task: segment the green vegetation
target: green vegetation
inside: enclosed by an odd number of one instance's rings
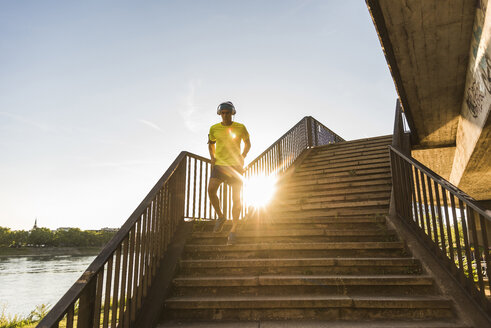
[[[473,272],[470,272],[465,249],[465,243],[463,223],[461,218],[457,218],[457,227],[453,224],[450,225],[450,235],[452,242],[452,246],[454,254],[454,262],[456,267],[462,269],[466,277],[471,277],[476,283],[478,279],[477,262],[475,257],[478,252],[482,259],[484,254],[484,249],[480,244],[476,249],[474,243],[469,239],[471,260],[470,265]],[[444,251],[449,259],[451,259],[449,240],[448,227],[444,218],[441,221],[443,226],[441,228],[439,217],[437,214],[435,218],[436,231],[436,235],[438,239],[438,247]],[[427,224],[426,215],[422,214],[423,224],[422,229],[436,244],[433,222],[430,214],[430,228]],[[461,249],[461,256],[463,264],[462,268],[460,268],[460,264],[458,258],[457,241],[458,239]],[[443,230],[443,239],[442,239],[441,230]],[[446,242],[443,244],[442,240]]]
[[[47,315],[50,310],[50,305],[43,304],[38,306],[28,315],[23,317],[19,315],[9,316],[5,315],[5,308],[0,313],[0,328],[35,328],[40,321]],[[73,327],[77,327],[78,315],[78,300],[75,304],[74,310]],[[105,304],[101,305],[99,318],[100,320],[100,325],[102,325],[104,320]],[[67,317],[66,315],[59,321],[59,328],[67,328]],[[109,322],[111,322],[112,314],[112,298],[111,298],[108,306],[110,307],[108,313]],[[116,324],[120,319],[121,311],[117,310]]]
[[[103,247],[115,234],[115,232],[109,231],[86,231],[75,228],[71,228],[66,230],[60,229],[53,231],[47,228],[36,228],[30,231],[13,231],[8,228],[0,227],[0,247],[20,247],[24,246],[43,247]]]
[[[35,327],[37,322],[38,322],[47,314],[49,310],[49,305],[43,304],[38,306],[28,315],[24,317],[20,316],[21,315],[7,316],[5,313],[5,309],[2,309],[0,316],[0,328],[26,328]]]

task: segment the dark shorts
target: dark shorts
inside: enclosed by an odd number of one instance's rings
[[[210,178],[214,178],[231,185],[243,185],[242,178],[242,174],[243,170],[241,167],[225,166],[218,166],[216,165],[212,167]]]

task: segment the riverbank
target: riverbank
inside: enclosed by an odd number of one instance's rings
[[[0,257],[13,257],[36,256],[60,256],[64,255],[77,256],[94,256],[99,254],[103,247],[24,247],[18,248],[0,247]]]

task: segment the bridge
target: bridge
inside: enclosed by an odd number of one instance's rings
[[[490,150],[491,122],[491,27],[489,4],[488,0],[470,1],[465,0],[437,1],[417,0],[413,1],[367,0],[367,5],[371,14],[405,114],[411,130],[412,156],[464,191],[490,208],[491,192],[491,154]]]
[[[367,1],[399,94],[395,112],[393,135],[346,141],[313,117],[304,117],[245,168],[245,182],[268,178],[276,181],[276,192],[270,203],[259,206],[246,197],[236,245],[226,246],[227,223],[221,233],[211,232],[216,217],[206,193],[211,167],[210,160],[188,152],[181,153],[94,261],[37,327],[378,327],[491,327],[490,279],[486,271],[490,264],[489,244],[491,227],[489,177],[489,116],[491,96],[487,93],[491,26],[487,1]],[[231,218],[231,195],[229,186],[222,186],[219,192],[221,204]]]

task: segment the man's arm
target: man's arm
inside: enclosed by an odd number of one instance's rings
[[[214,165],[216,160],[215,157],[215,143],[208,142],[208,146],[211,162],[211,164]]]
[[[244,140],[244,149],[242,153],[242,157],[245,158],[247,155],[251,147],[251,143],[249,138],[246,140]]]

